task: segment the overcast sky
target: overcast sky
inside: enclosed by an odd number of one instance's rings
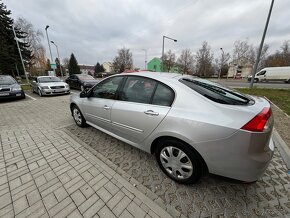
[[[59,47],[61,59],[68,57],[73,52],[80,64],[89,64],[94,65],[98,62],[112,61],[117,54],[117,50],[123,47],[129,48],[133,54],[133,60],[136,67],[144,68],[144,61],[145,53],[142,49],[147,49],[148,61],[154,57],[160,57],[162,49],[162,36],[165,35],[177,39],[177,43],[167,40],[165,42],[165,51],[172,50],[178,55],[182,49],[190,48],[194,54],[204,41],[208,41],[216,58],[221,54],[220,47],[226,52],[232,53],[234,40],[247,40],[252,44],[259,46],[270,5],[272,0],[142,0],[2,0],[8,9],[12,11],[12,18],[23,17],[32,23],[36,28],[41,30],[45,33],[44,29],[47,24],[50,26],[48,30],[49,36]],[[270,45],[270,51],[273,52],[280,47],[284,40],[290,40],[290,0],[276,0],[274,6],[265,42]],[[42,42],[46,49],[47,57],[49,57],[47,41],[45,37]],[[56,51],[52,46],[53,57],[56,58]]]

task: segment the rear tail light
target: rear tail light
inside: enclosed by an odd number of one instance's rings
[[[246,124],[241,128],[241,129],[249,131],[258,132],[263,132],[263,131],[268,129],[270,124],[268,121],[271,118],[272,112],[270,108],[264,108],[262,111]]]

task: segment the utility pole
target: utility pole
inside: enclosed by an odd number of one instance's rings
[[[55,43],[56,42],[52,41],[50,42],[55,45],[57,52],[59,62],[60,66],[61,76],[63,77],[64,76],[63,73],[61,65],[61,62],[59,54],[58,47]]]
[[[163,35],[162,51],[162,66],[161,64],[162,68],[161,71],[164,71],[164,39],[166,38],[175,42],[177,42],[177,40]]]
[[[46,25],[45,30],[46,32],[47,40],[49,48],[51,60],[51,63],[53,63],[52,53],[51,50],[50,43],[48,35],[48,31],[47,30],[49,27],[49,25]],[[53,70],[55,74],[55,69],[53,69]]]
[[[22,65],[26,79],[28,85],[29,84],[29,80],[26,72],[25,67],[22,56],[21,52],[17,38],[14,27],[14,23],[12,26],[12,27],[14,35],[14,38],[16,42],[20,57]]]
[[[218,77],[218,80],[220,80],[220,76],[221,76],[222,69],[224,58],[224,53],[223,48],[221,48],[219,49],[223,52],[222,53],[221,65]]]
[[[147,68],[147,49],[142,49],[145,53],[145,71]]]
[[[260,60],[261,52],[263,47],[264,41],[266,34],[269,22],[271,15],[272,10],[274,2],[274,0],[272,0],[268,15],[264,30],[260,45],[256,60],[254,67],[252,71],[252,76],[250,86],[251,89],[253,86],[254,81],[256,72],[257,70],[258,64]]]

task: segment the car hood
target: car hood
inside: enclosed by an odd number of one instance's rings
[[[38,85],[42,87],[45,86],[62,86],[69,85],[67,83],[63,82],[50,82],[48,83],[41,83]]]
[[[12,84],[6,85],[7,84],[3,85],[0,84],[0,88],[7,88],[20,87],[20,85],[16,83]]]

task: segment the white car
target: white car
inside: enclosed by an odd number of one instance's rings
[[[36,78],[35,79],[32,83],[32,91],[39,94],[39,96],[50,95],[69,94],[70,92],[70,88],[68,84],[64,82],[59,78],[54,76],[40,76]]]

